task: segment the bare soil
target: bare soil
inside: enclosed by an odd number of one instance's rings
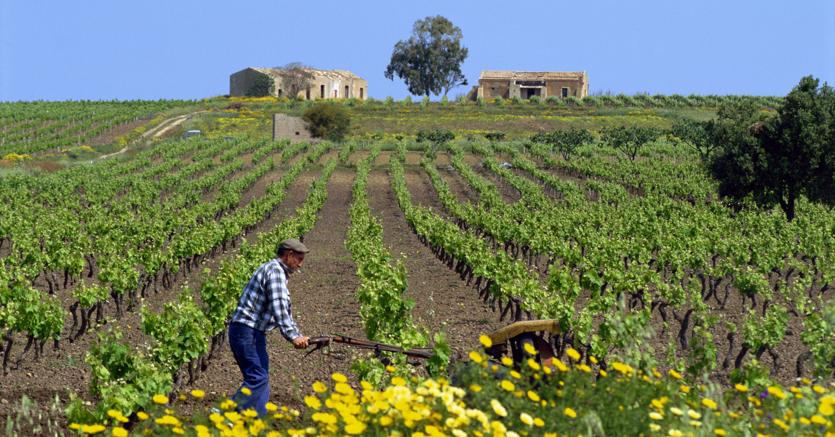
[[[384,232],[384,242],[394,256],[403,255],[408,274],[408,297],[414,301],[413,317],[418,325],[428,328],[430,332],[444,331],[452,348],[462,355],[478,347],[478,335],[488,333],[499,327],[497,315],[478,299],[477,292],[441,261],[434,256],[433,252],[417,238],[402,213],[394,196],[389,176],[384,169],[375,169],[369,176],[369,192],[376,193],[369,199],[373,213],[381,220]],[[431,207],[437,211],[442,208],[428,178],[421,167],[407,169],[405,176],[413,201],[418,204]]]

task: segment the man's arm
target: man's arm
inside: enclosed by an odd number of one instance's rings
[[[297,347],[306,347],[306,337],[302,336],[294,320],[290,311],[290,298],[284,273],[271,270],[268,274],[266,287],[268,295],[270,311],[275,318],[282,336],[287,340],[293,343]]]

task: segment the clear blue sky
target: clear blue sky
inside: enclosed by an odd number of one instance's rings
[[[106,0],[86,1],[0,0],[0,101],[34,100],[200,98],[228,93],[228,75],[248,66],[273,67],[296,61],[322,68],[348,69],[367,79],[371,97],[406,97],[407,91],[401,80],[389,81],[382,76],[396,41],[407,38],[415,20],[431,15],[444,15],[461,28],[469,55],[462,68],[470,83],[476,85],[481,69],[588,71],[591,92],[784,95],[807,73],[835,84],[835,0],[607,0],[522,2],[508,1],[266,1],[160,0],[130,1]],[[453,96],[466,90],[458,88],[449,93]]]

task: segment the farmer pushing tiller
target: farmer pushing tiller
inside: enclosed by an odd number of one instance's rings
[[[242,373],[243,383],[232,398],[241,410],[252,408],[260,415],[266,414],[266,404],[269,398],[269,360],[266,348],[266,332],[278,328],[283,337],[299,349],[315,346],[306,356],[334,343],[375,351],[378,357],[384,358],[382,352],[399,353],[411,358],[428,359],[432,357],[432,349],[424,348],[403,349],[397,346],[339,335],[311,337],[302,335],[292,315],[292,307],[287,283],[289,275],[302,266],[305,256],[310,250],[298,239],[286,239],[277,246],[277,257],[259,266],[245,287],[229,324],[229,340],[233,355]],[[517,322],[490,334],[493,346],[486,351],[496,358],[507,353],[508,342],[515,362],[521,362],[524,343],[530,343],[541,352],[538,357],[546,365],[554,355],[553,350],[548,342],[535,335],[535,332],[555,333],[558,329],[554,320]]]
[[[277,246],[277,257],[261,265],[255,272],[244,289],[229,325],[229,340],[233,355],[243,375],[243,383],[233,397],[241,410],[253,408],[261,415],[266,414],[266,404],[269,398],[269,358],[267,353],[265,333],[277,327],[284,338],[291,342],[296,349],[305,349],[309,343],[309,337],[302,335],[292,315],[292,307],[287,283],[289,275],[302,266],[305,256],[310,250],[297,239],[286,239]]]

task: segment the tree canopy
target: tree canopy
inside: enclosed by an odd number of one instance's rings
[[[405,82],[410,93],[414,95],[446,94],[458,85],[467,85],[467,81],[460,69],[468,54],[468,49],[461,46],[462,30],[443,16],[425,17],[414,23],[411,37],[407,40],[398,41],[395,45],[390,62],[385,71],[385,78],[393,80],[395,75]]]
[[[312,106],[305,111],[302,118],[306,123],[308,129],[313,137],[326,139],[334,141],[339,141],[343,139],[349,130],[350,124],[350,117],[347,110],[341,105],[330,103],[321,103]]]
[[[604,141],[614,148],[622,151],[630,160],[634,161],[642,147],[646,144],[656,140],[662,134],[656,129],[647,127],[635,126],[619,126],[603,129],[601,133]]]
[[[293,62],[281,67],[282,72],[281,77],[281,82],[287,97],[291,99],[295,99],[299,98],[299,94],[305,91],[309,88],[311,83],[314,78],[313,74],[309,71],[309,67],[297,62]]]
[[[752,105],[738,104],[724,107],[720,110],[713,141],[721,147],[711,163],[711,172],[719,182],[719,194],[737,202],[750,196],[757,204],[767,207],[779,204],[789,221],[795,217],[796,201],[802,195],[814,201],[835,204],[835,91],[827,85],[820,86],[818,79],[807,76],[787,95],[783,104],[773,116],[765,117]]]

